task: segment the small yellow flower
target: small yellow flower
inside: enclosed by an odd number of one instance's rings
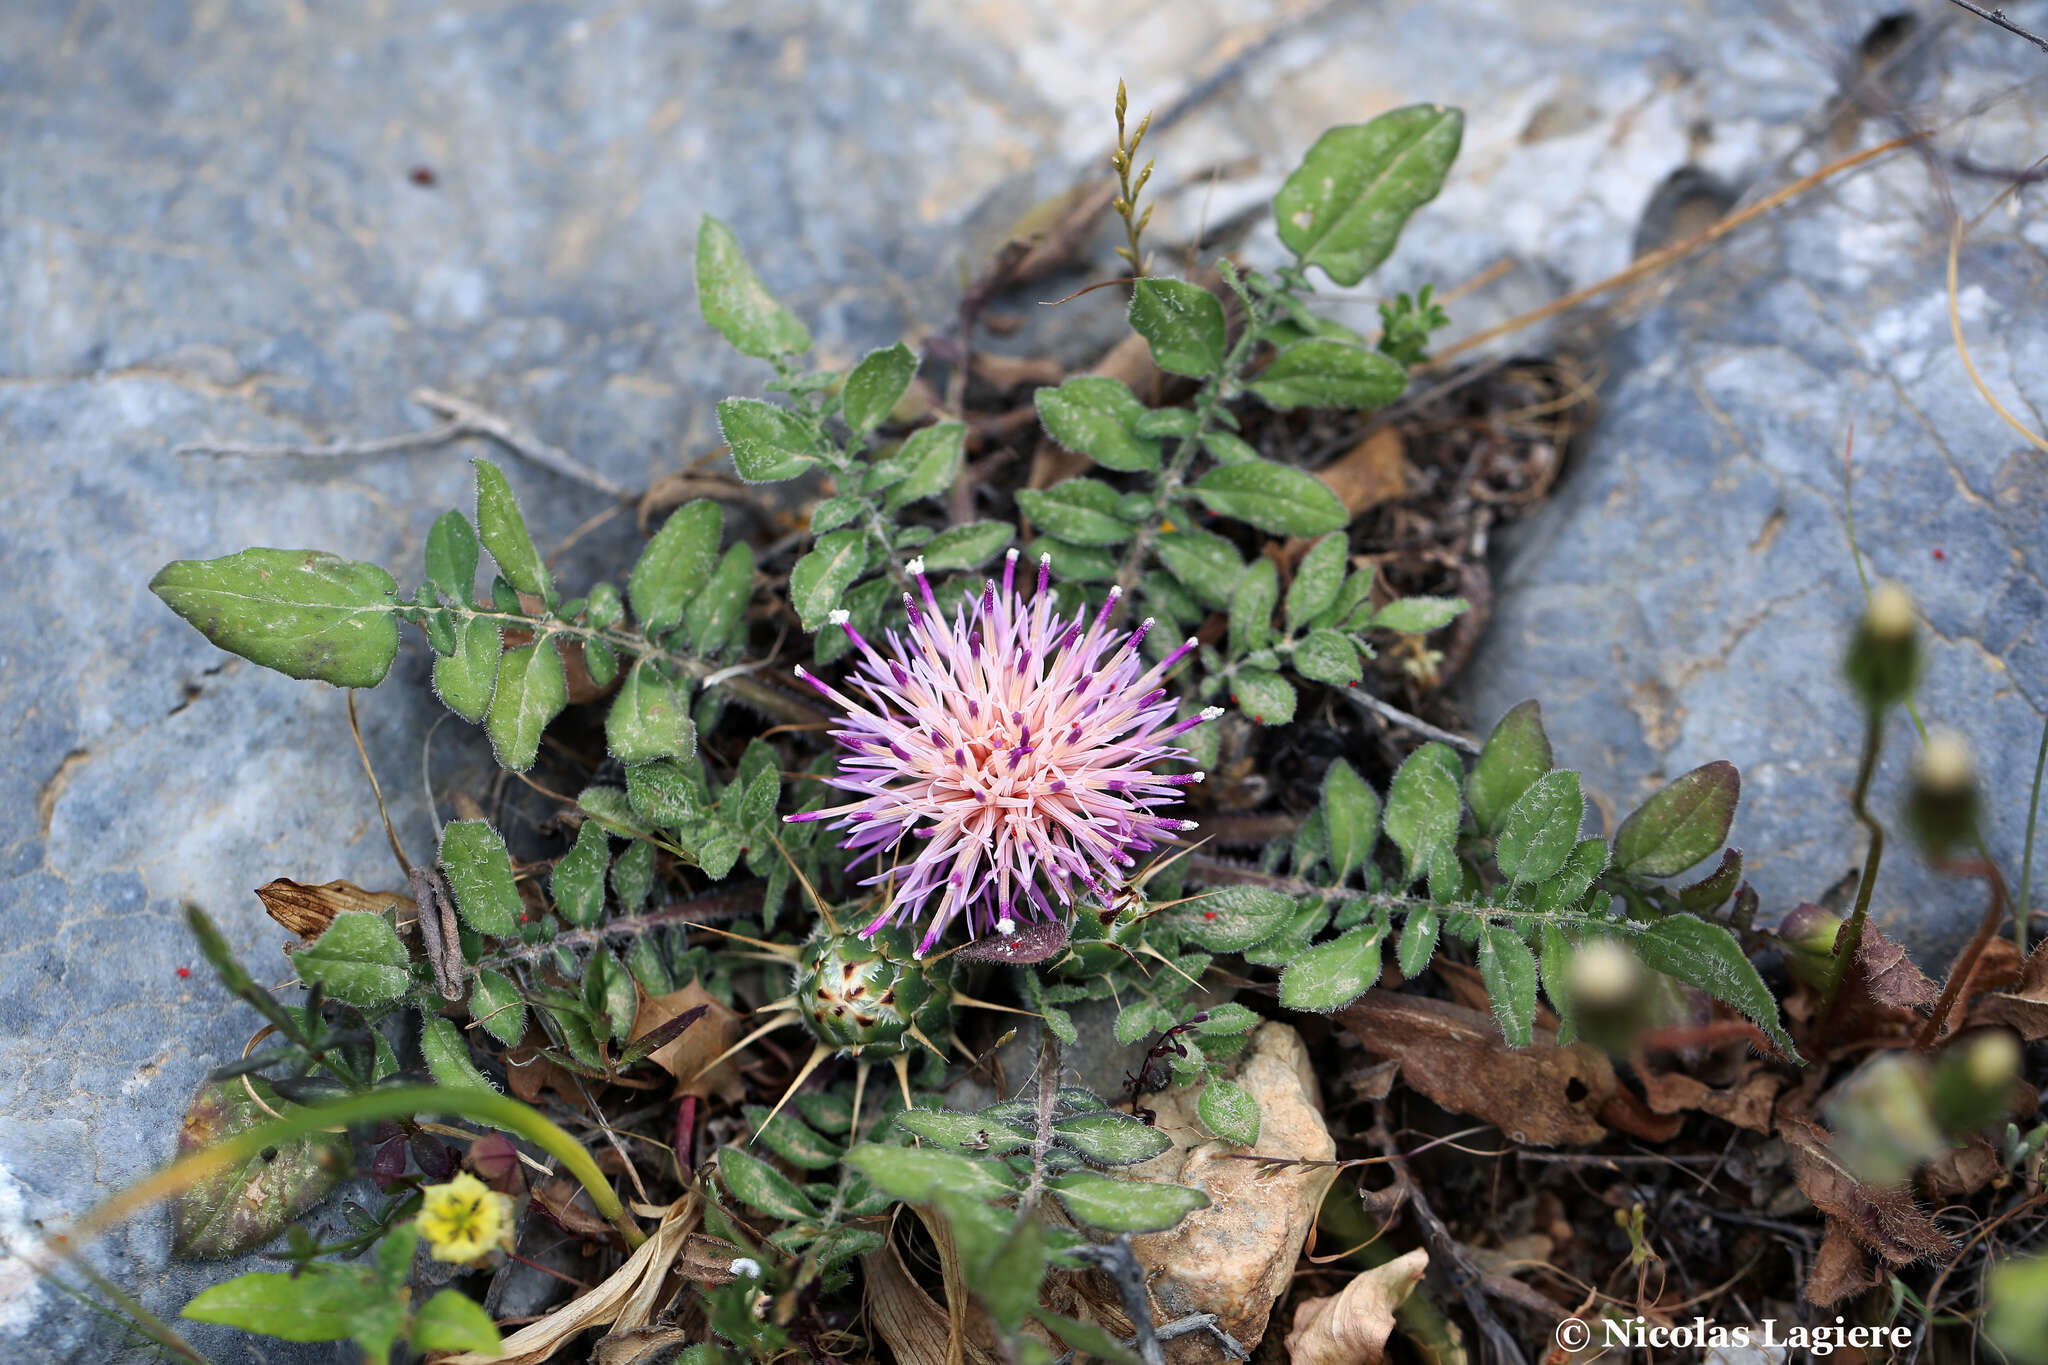
[[[514,1230],[511,1198],[493,1190],[472,1174],[461,1172],[447,1183],[423,1187],[424,1204],[415,1224],[435,1260],[460,1264],[475,1263],[496,1249],[512,1250]]]

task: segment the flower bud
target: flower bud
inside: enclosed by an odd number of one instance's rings
[[[1897,583],[1881,582],[1871,592],[1866,610],[1851,641],[1844,665],[1846,677],[1865,705],[1874,709],[1888,708],[1909,696],[1920,668],[1919,617],[1910,597]]]
[[[1946,1049],[1938,1063],[1933,1077],[1932,1104],[1934,1115],[1946,1132],[1957,1136],[1991,1130],[2009,1115],[2015,1081],[2020,1075],[2021,1051],[2012,1034],[2001,1028],[1986,1029]]]
[[[1605,938],[1589,938],[1576,949],[1565,977],[1579,1033],[1592,1045],[1617,1053],[1626,1052],[1649,1024],[1650,1001],[1643,970],[1631,951]]]
[[[1930,1108],[1930,1079],[1920,1059],[1890,1053],[1877,1058],[1844,1083],[1826,1110],[1836,1135],[1833,1149],[1841,1161],[1858,1179],[1880,1187],[1902,1184],[1920,1163],[1940,1153],[1949,1145]]]
[[[1907,807],[1908,822],[1931,854],[1942,855],[1969,836],[1976,824],[1978,797],[1974,758],[1967,741],[1953,731],[1936,728],[1929,731],[1925,746],[1915,764]]]
[[[1810,985],[1821,986],[1830,976],[1836,946],[1844,920],[1807,901],[1786,915],[1778,931],[1788,971],[1796,978]]]

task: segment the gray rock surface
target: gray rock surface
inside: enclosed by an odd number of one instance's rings
[[[1388,274],[1349,305],[1365,320],[1380,290],[1516,266],[1458,310],[1476,327],[1622,265],[1660,186],[1686,166],[1733,186],[1761,180],[1806,137],[1878,6],[1842,3],[1816,19],[1765,6],[1458,3],[913,3],[390,5],[353,10],[178,0],[129,6],[26,0],[0,8],[0,579],[11,586],[0,636],[0,855],[0,1238],[78,1211],[164,1159],[197,1078],[236,1053],[255,1026],[195,961],[178,919],[181,900],[207,904],[252,961],[285,974],[251,887],[278,875],[389,885],[395,875],[335,694],[224,659],[143,590],[161,562],[270,542],[411,566],[434,513],[469,497],[467,451],[283,466],[172,456],[179,441],[381,435],[426,423],[404,396],[426,383],[506,411],[620,483],[638,484],[715,442],[709,400],[761,379],[700,326],[688,273],[697,215],[724,216],[835,361],[944,317],[958,261],[1102,154],[1106,95],[1122,74],[1140,107],[1193,99],[1158,151],[1161,247],[1208,234],[1268,194],[1320,128],[1421,98],[1463,104],[1473,120],[1457,177]],[[1949,373],[1923,179],[1903,163],[1736,247],[1617,345],[1611,416],[1556,513],[1523,547],[1476,693],[1481,710],[1539,692],[1560,747],[1609,791],[1723,752],[1752,772],[1751,846],[1812,836],[1771,893],[1841,862],[1829,798],[1843,783],[1843,723],[1803,683],[1832,686],[1819,630],[1850,600],[1827,483],[1842,419],[1858,418],[1866,550],[1921,591],[1946,639],[1932,680],[1939,711],[2004,727],[1984,734],[2005,782],[2039,683],[2040,471]],[[2038,382],[2040,345],[2017,322],[2041,261],[2021,222],[1994,222],[1966,253],[1964,314],[1992,383]],[[387,687],[360,699],[366,740],[406,842],[427,846],[420,746],[438,714],[410,652]],[[0,1351],[22,1361],[117,1359],[125,1338],[10,1262],[0,1262]],[[97,1262],[167,1318],[222,1267],[166,1265],[168,1226],[144,1217],[99,1245]],[[1946,108],[2025,74],[2028,52],[1971,31],[1931,49]],[[596,493],[506,461],[543,542],[602,508]],[[310,1357],[199,1327],[189,1335],[217,1361]],[[2009,102],[1978,121],[1992,155],[2027,152]],[[434,746],[436,780],[459,781],[476,756],[449,727]],[[617,561],[622,533],[584,540],[566,576]],[[1640,630],[1615,607],[1677,601],[1684,616]],[[1673,698],[1636,729],[1626,701],[1651,681]],[[1078,319],[1115,320],[1107,294],[1067,307]],[[1693,491],[1720,476],[1731,486],[1702,512]]]
[[[1583,766],[1611,824],[1658,784],[1700,763],[1726,756],[1744,772],[1744,806],[1736,828],[1769,922],[1859,865],[1865,843],[1848,807],[1864,723],[1840,679],[1841,650],[1863,599],[1849,540],[1844,458],[1853,424],[1853,522],[1868,574],[1903,582],[1927,614],[1929,655],[1919,715],[1968,734],[1983,764],[1989,850],[2015,880],[2048,687],[2048,457],[2004,423],[1972,387],[1949,330],[1943,193],[1977,223],[1960,255],[1959,315],[1979,372],[2003,404],[2038,433],[2048,395],[2048,349],[2037,307],[2048,286],[2048,236],[2026,210],[2038,190],[1991,210],[2002,184],[1898,154],[1743,232],[1683,270],[1668,295],[1623,323],[1609,345],[1601,417],[1555,501],[1515,533],[1497,584],[1500,606],[1467,688],[1486,724],[1523,696],[1540,696],[1563,763]],[[1939,141],[1936,158],[1964,149],[1981,162],[2024,165],[2040,154],[2038,52],[1970,22],[1910,37],[1887,75],[1888,93],[1931,121],[1989,104]],[[1976,923],[1986,900],[1982,883],[1937,876],[1903,838],[1888,849],[1873,913],[1937,974]],[[1872,805],[1895,830],[1915,729],[1905,714],[1894,718]],[[1754,195],[1844,153],[1843,123],[1814,122],[1822,132]],[[1871,120],[1846,130],[1861,143],[1892,131]]]

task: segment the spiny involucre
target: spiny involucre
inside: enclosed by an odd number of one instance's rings
[[[919,559],[909,565],[923,594],[922,610],[907,591],[908,642],[890,629],[886,654],[873,647],[840,611],[832,615],[860,653],[849,686],[867,700],[865,705],[799,667],[796,673],[847,712],[846,727],[832,732],[845,751],[830,784],[857,796],[849,803],[785,819],[834,821],[859,862],[891,855],[862,885],[894,882],[865,935],[889,925],[928,920],[917,951],[928,953],[955,919],[965,917],[969,934],[1014,932],[1017,919],[1060,915],[1082,888],[1105,903],[1141,855],[1195,824],[1156,813],[1204,774],[1157,775],[1154,765],[1189,755],[1172,741],[1187,730],[1222,713],[1217,707],[1175,722],[1176,701],[1162,685],[1166,673],[1197,643],[1191,638],[1148,669],[1138,652],[1151,620],[1127,632],[1109,624],[1121,591],[1115,589],[1090,623],[1086,603],[1069,618],[1056,612],[1048,558],[1041,558],[1036,590],[1028,602],[1015,588],[1016,550],[1007,556],[1000,587],[992,580],[946,621]],[[921,845],[911,857],[893,856],[912,835]]]

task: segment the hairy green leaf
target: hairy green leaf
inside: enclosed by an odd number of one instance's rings
[[[1654,970],[1701,989],[1734,1008],[1762,1029],[1785,1055],[1797,1059],[1801,1055],[1780,1022],[1777,1001],[1728,929],[1683,913],[1668,915],[1645,926],[1622,920],[1614,927],[1625,928],[1629,942],[1643,962]]]
[[[735,1198],[764,1214],[788,1221],[816,1221],[820,1214],[811,1199],[791,1181],[766,1163],[737,1147],[728,1146],[720,1150],[717,1157],[718,1172],[723,1183]]]
[[[309,986],[320,983],[327,997],[362,1008],[375,1008],[397,1000],[411,984],[410,957],[391,925],[378,913],[367,911],[345,911],[338,914],[310,947],[291,955],[295,972]]]
[[[1489,1000],[1504,1037],[1511,1047],[1525,1047],[1532,1043],[1536,988],[1536,961],[1529,948],[1513,928],[1488,923],[1481,928],[1478,962]]]
[[[1357,284],[1389,255],[1410,215],[1437,194],[1462,141],[1463,117],[1459,111],[1432,105],[1415,105],[1388,112],[1364,124],[1335,127],[1322,134],[1275,196],[1273,208],[1281,239],[1305,267],[1320,266],[1336,284],[1348,287]]]
[[[1457,781],[1458,761],[1446,745],[1431,741],[1409,755],[1391,781],[1384,817],[1385,832],[1404,855],[1403,885],[1411,884],[1429,870],[1439,857],[1455,858],[1455,847],[1462,811]]]
[[[1358,650],[1349,638],[1329,629],[1319,629],[1309,633],[1297,646],[1293,656],[1294,668],[1305,678],[1331,686],[1351,686],[1361,681],[1363,676]]]
[[[495,1089],[473,1063],[468,1043],[461,1029],[451,1020],[437,1014],[428,1013],[423,1016],[420,1044],[423,1059],[436,1083],[443,1086],[473,1089]]]
[[[1412,596],[1395,600],[1378,609],[1370,620],[1371,627],[1409,634],[1425,634],[1448,624],[1470,607],[1464,598],[1447,598],[1427,596]]]
[[[1244,570],[1244,563],[1236,547],[1223,537],[1197,527],[1188,527],[1163,532],[1155,541],[1155,552],[1167,571],[1203,605],[1214,609],[1227,610],[1233,596],[1238,577]]]
[[[1171,373],[1200,378],[1215,374],[1222,367],[1228,338],[1222,302],[1208,290],[1189,282],[1168,278],[1148,277],[1137,280],[1127,318],[1132,328],[1147,339],[1156,366]]]
[[[842,391],[842,415],[857,441],[863,439],[884,421],[910,385],[917,368],[917,357],[901,341],[890,347],[871,351],[849,372]]]
[[[571,924],[585,927],[597,924],[604,917],[605,879],[610,853],[609,838],[599,822],[587,819],[579,826],[574,844],[555,864],[550,877],[550,893],[558,913]]]
[[[1266,938],[1279,929],[1294,913],[1294,901],[1278,892],[1256,887],[1236,886],[1205,895],[1176,908],[1173,919],[1185,940],[1214,952],[1238,952]]]
[[[1257,1143],[1261,1126],[1261,1110],[1256,1096],[1244,1088],[1230,1082],[1218,1079],[1207,1082],[1197,1098],[1197,1115],[1204,1126],[1216,1137],[1249,1148]]]
[[[1069,1215],[1079,1224],[1112,1233],[1140,1233],[1165,1231],[1175,1226],[1191,1211],[1209,1206],[1207,1194],[1191,1187],[1126,1181],[1089,1171],[1073,1171],[1047,1182]]]
[[[482,721],[487,712],[495,684],[502,643],[501,629],[496,621],[479,616],[470,619],[458,632],[456,650],[434,660],[431,677],[434,691],[450,710],[472,722]]]
[[[1132,1165],[1156,1157],[1173,1146],[1170,1137],[1163,1131],[1127,1114],[1104,1110],[1063,1119],[1054,1124],[1055,1140],[1094,1164],[1108,1166]]]
[[[935,1189],[944,1188],[980,1200],[1001,1199],[1015,1192],[999,1172],[1001,1168],[993,1162],[975,1160],[949,1152],[925,1148],[898,1148],[868,1144],[853,1149],[847,1160],[878,1188],[897,1199],[915,1203],[928,1202]]]
[[[1662,788],[1622,821],[1614,836],[1614,866],[1631,876],[1666,877],[1678,874],[1707,858],[1725,843],[1739,801],[1740,779],[1735,765],[1719,759],[1692,770]]]
[[[669,516],[644,549],[630,576],[627,591],[634,615],[650,637],[680,622],[685,604],[701,590],[717,558],[722,529],[722,508],[711,499],[697,499],[683,505]]]
[[[924,547],[923,555],[929,572],[970,569],[977,567],[1007,547],[1016,534],[1009,522],[982,520],[954,526],[942,532]]]
[[[1537,909],[1545,913],[1553,913],[1570,907],[1583,897],[1594,881],[1608,867],[1608,850],[1604,840],[1592,838],[1580,842],[1571,850],[1561,870],[1538,888]]]
[[[1309,949],[1283,968],[1279,985],[1279,1000],[1285,1008],[1326,1014],[1346,1005],[1367,991],[1380,974],[1383,928],[1376,923],[1354,928],[1337,938]]]
[[[1265,726],[1283,725],[1293,720],[1296,704],[1296,695],[1293,686],[1279,674],[1269,670],[1247,667],[1239,669],[1234,678],[1234,700],[1241,711],[1256,723]]]
[[[479,968],[475,977],[469,1001],[469,1009],[472,1019],[489,1034],[508,1047],[517,1045],[525,1033],[526,1011],[524,1001],[515,983],[502,973],[489,968]]]
[[[499,765],[518,773],[530,769],[537,757],[541,735],[549,722],[565,708],[567,700],[566,679],[561,659],[552,641],[545,638],[507,651],[499,661],[497,678],[484,723]]]
[[[1333,604],[1345,577],[1349,547],[1346,535],[1333,533],[1318,540],[1301,560],[1286,596],[1285,621],[1290,634],[1297,633],[1314,618]]]
[[[1155,470],[1160,466],[1160,441],[1136,435],[1135,426],[1148,411],[1122,380],[1113,377],[1084,375],[1070,378],[1056,388],[1039,388],[1035,395],[1036,408],[1047,433],[1064,448],[1085,455],[1109,469],[1129,472]]]
[[[1351,871],[1368,863],[1378,835],[1381,809],[1378,796],[1347,760],[1338,757],[1326,770],[1322,785],[1322,806],[1328,841],[1328,857],[1336,881],[1341,884]]]
[[[369,1272],[355,1267],[316,1262],[301,1273],[251,1272],[203,1290],[181,1309],[184,1317],[296,1342],[356,1340],[381,1343],[385,1351],[396,1337],[402,1317],[401,1301]]]
[[[1307,407],[1368,409],[1382,407],[1400,397],[1407,387],[1406,369],[1381,353],[1338,339],[1312,338],[1294,343],[1282,350],[1248,387],[1275,408]]]
[[[503,840],[489,824],[480,820],[450,822],[444,829],[438,859],[463,923],[476,932],[497,937],[516,935],[522,905],[514,883],[509,854]]]
[[[481,458],[473,459],[477,486],[476,523],[483,545],[490,553],[503,577],[518,591],[553,601],[552,578],[530,535],[508,481],[495,464]]]
[[[846,591],[865,569],[867,554],[865,532],[847,529],[820,537],[813,549],[798,562],[791,571],[789,596],[805,630],[815,631],[825,624],[830,612],[840,607]]]
[[[728,398],[718,402],[717,413],[721,433],[731,448],[736,470],[749,483],[777,482],[793,478],[820,461],[815,439],[809,428],[790,410],[752,398]]]
[[[488,1357],[502,1353],[503,1343],[494,1321],[484,1309],[455,1289],[442,1289],[431,1296],[416,1312],[410,1334],[413,1347],[425,1352],[474,1352]]]
[[[904,477],[889,490],[887,508],[893,512],[913,501],[941,495],[950,488],[960,467],[966,430],[961,422],[942,422],[918,429],[907,438],[895,459],[905,471]]]
[[[1196,496],[1210,511],[1242,520],[1273,534],[1295,536],[1319,535],[1343,529],[1349,517],[1340,499],[1320,480],[1293,467],[1261,460],[1213,467],[1193,486]]]
[[[688,696],[669,680],[651,659],[642,659],[633,666],[608,709],[606,721],[606,746],[612,756],[629,765],[669,757],[688,758],[695,750],[695,728],[689,714]]]
[[[1413,978],[1426,970],[1435,954],[1440,930],[1440,913],[1434,905],[1420,908],[1409,915],[1397,942],[1397,963],[1404,978]]]
[[[1120,495],[1107,485],[1092,479],[1075,477],[1044,490],[1021,489],[1016,495],[1019,506],[1043,532],[1061,541],[1080,546],[1113,546],[1129,540],[1135,529],[1114,513]]]
[[[799,354],[808,350],[812,341],[805,326],[771,295],[747,262],[735,235],[722,221],[706,216],[700,225],[696,248],[695,273],[702,318],[743,354],[770,360],[786,354]]]
[[[1466,794],[1481,833],[1496,834],[1511,807],[1534,782],[1553,767],[1552,749],[1542,726],[1539,703],[1529,699],[1510,709],[1495,727],[1466,783]]]
[[[716,654],[739,633],[752,587],[755,564],[751,546],[742,541],[729,547],[701,591],[689,601],[684,613],[685,631],[697,652],[707,656]]]
[[[1277,567],[1271,559],[1261,556],[1241,575],[1232,597],[1229,626],[1230,657],[1239,658],[1250,652],[1268,647],[1273,639],[1272,618],[1279,596]]]
[[[1496,848],[1496,864],[1516,884],[1544,882],[1562,870],[1576,847],[1579,825],[1584,821],[1584,804],[1578,772],[1552,771],[1539,778],[1511,807],[1502,826]]]
[[[291,677],[323,681],[346,687],[373,687],[385,676],[399,649],[394,580],[383,569],[316,551],[255,548],[210,561],[177,561],[159,570],[149,589],[216,646]]]
[[[436,520],[429,532],[425,548],[425,575],[428,583],[447,601],[465,606],[473,605],[473,591],[479,559],[478,538],[469,520],[459,511],[451,509]]]

